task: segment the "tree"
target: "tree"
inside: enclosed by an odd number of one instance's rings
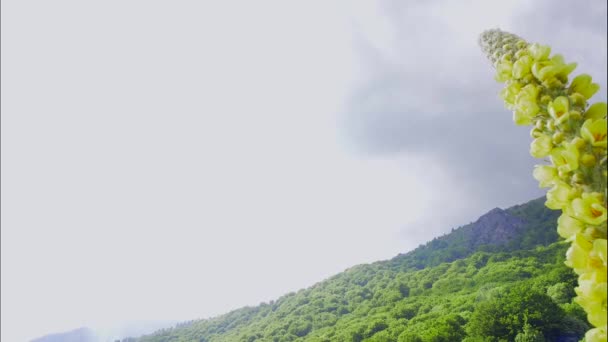
[[[571,299],[575,294],[573,287],[566,283],[558,283],[547,288],[547,295],[551,297],[556,303],[560,304],[569,303]]]
[[[398,338],[398,342],[423,342],[422,338],[418,335],[412,332],[406,331],[401,334],[400,334]]]
[[[531,289],[524,285],[516,285],[509,289],[504,296],[482,302],[476,307],[467,326],[470,335],[484,337],[495,337],[501,339],[514,340],[518,333],[522,332],[526,323],[539,330],[545,337],[552,338],[557,334],[564,316],[563,310],[548,296],[540,291]]]
[[[545,339],[542,333],[536,329],[534,329],[531,325],[526,323],[524,326],[523,332],[519,333],[515,338],[515,342],[543,342],[546,340]]]

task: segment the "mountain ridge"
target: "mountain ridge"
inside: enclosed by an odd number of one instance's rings
[[[49,334],[29,340],[32,342],[113,342],[117,340],[128,338],[130,336],[139,336],[151,333],[160,329],[175,326],[180,322],[176,321],[137,320],[139,321],[130,321],[103,328],[96,328],[87,326],[63,332]]]
[[[98,342],[97,336],[93,330],[87,327],[83,327],[64,332],[55,333],[36,338],[29,342]]]
[[[213,318],[188,321],[139,337],[123,338],[123,342],[329,342],[391,342],[494,341],[513,340],[528,333],[544,336],[548,341],[579,341],[588,327],[584,312],[572,300],[577,277],[563,264],[566,245],[560,242],[555,228],[558,212],[547,209],[542,197],[504,209],[494,207],[473,222],[456,228],[410,251],[387,260],[356,265],[307,287],[256,306],[246,306]],[[483,316],[487,306],[507,307],[512,303],[504,301],[506,297],[533,312],[539,312],[539,319],[527,319],[522,312],[501,310],[487,317]],[[491,318],[502,314],[510,316],[501,321]],[[524,329],[524,323],[532,326]]]
[[[543,197],[504,209],[494,208],[471,223],[457,228],[411,251],[388,260],[354,266],[304,289],[286,294],[275,300],[255,306],[249,306],[212,318],[187,322],[176,328],[162,330],[150,335],[124,341],[159,342],[215,342],[226,341],[251,342],[332,341],[365,342],[442,341],[466,340],[471,341],[488,341],[511,340],[524,333],[536,332],[552,341],[578,341],[587,327],[584,314],[572,300],[576,276],[563,264],[566,245],[559,242],[555,227],[558,213],[547,209]],[[488,317],[477,318],[486,306],[511,297],[516,301],[528,301],[521,305],[531,312],[550,309],[552,314],[545,313],[546,319],[530,320],[532,327],[524,332],[524,313],[507,310],[509,326],[505,328]],[[494,322],[492,329],[485,327],[488,322]],[[527,296],[531,293],[535,296],[532,303]]]

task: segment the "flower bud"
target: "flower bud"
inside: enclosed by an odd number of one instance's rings
[[[537,138],[543,134],[542,131],[537,129],[538,128],[533,128],[530,132],[530,137],[534,139]]]
[[[518,40],[515,45],[515,47],[519,50],[520,50],[526,47],[529,44],[524,40]]]
[[[534,76],[532,74],[528,74],[521,78],[521,80],[524,84],[528,84],[534,81]]]
[[[570,118],[575,120],[579,120],[582,119],[582,115],[579,111],[573,110],[572,110],[568,113],[570,113]]]
[[[561,143],[564,139],[564,134],[561,132],[557,132],[553,134],[552,139],[553,143],[557,145]]]
[[[568,167],[564,166],[560,166],[559,168],[558,166],[558,177],[562,179],[563,180],[567,180],[570,176],[570,171]]]
[[[556,128],[554,120],[550,119],[548,121],[547,119],[546,126],[549,131],[555,131]]]
[[[505,53],[500,59],[500,61],[505,61],[512,62],[513,56],[511,53]]]
[[[578,93],[574,93],[570,95],[569,96],[570,102],[574,105],[572,106],[576,106],[584,108],[586,104],[586,99],[582,94]]]
[[[552,100],[552,97],[548,95],[542,95],[540,99],[540,103],[544,105],[548,105]]]
[[[597,161],[594,155],[592,154],[586,153],[582,155],[580,161],[582,165],[589,167],[593,167]]]
[[[579,137],[575,137],[570,143],[577,147],[576,148],[580,150],[580,149],[584,148],[586,144],[584,139],[583,139]]]
[[[497,60],[501,57],[502,53],[502,51],[498,50],[496,50],[492,55],[492,59],[496,61]]]
[[[585,182],[585,178],[583,174],[582,173],[577,171],[572,175],[572,179],[571,179],[574,184],[582,184]]]
[[[563,86],[563,82],[556,77],[548,77],[541,83],[548,88],[553,89],[558,89],[562,87]]]
[[[520,49],[522,50],[518,50],[515,54],[515,58],[518,59],[526,55],[527,55],[527,51],[524,50],[526,49]]]

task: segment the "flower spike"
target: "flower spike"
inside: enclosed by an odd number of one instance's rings
[[[513,111],[513,119],[516,125],[534,125],[531,134],[533,141],[530,146],[530,154],[537,158],[550,157],[551,164],[537,166],[532,174],[539,182],[541,187],[548,187],[546,206],[552,209],[564,211],[556,223],[559,235],[571,243],[565,262],[579,275],[576,302],[586,311],[588,320],[593,327],[584,335],[587,342],[607,342],[607,236],[607,184],[608,180],[607,159],[607,105],[603,102],[588,104],[589,99],[600,89],[588,74],[577,75],[568,85],[568,76],[576,68],[576,63],[566,63],[562,55],[551,55],[551,48],[540,44],[530,44],[517,35],[496,29],[481,33],[478,44],[496,69],[495,79],[506,84],[500,95],[507,108]]]

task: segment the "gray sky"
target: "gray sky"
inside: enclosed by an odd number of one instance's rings
[[[78,1],[10,1],[2,3],[2,340],[19,341],[84,325],[103,327],[130,320],[153,319],[185,320],[216,315],[244,305],[253,305],[308,286],[353,265],[391,257],[472,220],[492,207],[513,205],[542,195],[531,175],[534,160],[526,154],[530,140],[527,128],[515,127],[497,95],[500,85],[493,81],[493,71],[477,46],[477,35],[486,28],[498,27],[551,46],[579,66],[575,72],[590,72],[603,88],[595,99],[606,99],[606,1],[382,1],[309,1],[296,4],[277,1],[236,2]]]

